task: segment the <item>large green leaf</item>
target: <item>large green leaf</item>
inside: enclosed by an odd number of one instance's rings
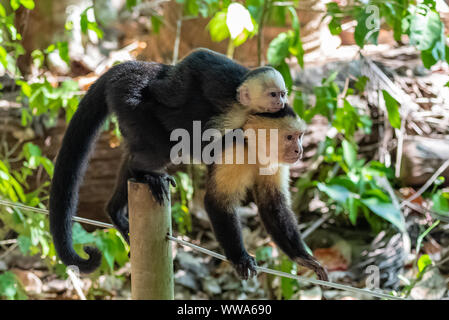
[[[354,167],[356,163],[357,159],[357,152],[355,148],[351,143],[346,140],[343,140],[342,142],[343,154],[343,159],[350,169]]]
[[[286,32],[281,33],[274,39],[270,42],[269,47],[267,51],[267,58],[269,63],[274,66],[279,66],[289,54],[289,42],[290,40]]]
[[[388,114],[388,117],[389,121],[393,128],[399,129],[401,126],[401,121],[399,111],[399,106],[398,102],[385,90],[382,90],[384,99]]]
[[[354,38],[356,43],[359,47],[363,48],[364,44],[370,42],[377,45],[377,40],[379,33],[379,28],[373,24],[372,24],[374,16],[373,13],[366,8],[363,8],[360,12],[357,18],[357,25],[354,32]]]
[[[449,216],[449,193],[446,193],[438,192],[432,195],[432,200],[433,204],[432,206],[432,210],[442,215]]]
[[[226,22],[226,12],[222,11],[219,12],[218,11],[210,21],[207,27],[209,31],[211,38],[211,40],[215,42],[219,42],[225,40],[225,39],[230,37],[230,35]]]
[[[379,216],[390,222],[397,227],[400,231],[405,232],[405,226],[401,216],[401,211],[397,208],[390,202],[384,202],[379,199],[380,198],[374,197],[368,198],[361,198],[361,202],[369,208],[373,212]]]
[[[412,16],[410,23],[410,43],[415,46],[418,50],[422,51],[431,49],[438,40],[444,27],[443,23],[440,20],[439,14],[435,11],[431,10],[425,6],[420,6]]]
[[[343,204],[346,202],[349,197],[353,195],[353,193],[349,191],[346,187],[340,185],[334,184],[328,184],[318,183],[317,186],[319,190],[325,193],[332,199]]]

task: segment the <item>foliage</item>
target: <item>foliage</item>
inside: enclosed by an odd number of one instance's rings
[[[365,77],[357,79],[354,90],[350,88],[340,89],[335,81],[337,73],[332,74],[314,89],[313,97],[294,89],[291,65],[304,67],[304,52],[299,20],[296,11],[299,1],[248,0],[239,2],[228,0],[176,0],[182,7],[184,19],[209,18],[207,29],[213,42],[228,41],[228,56],[232,57],[235,49],[253,37],[261,38],[264,26],[270,24],[289,28],[274,38],[266,49],[258,48],[259,57],[265,53],[267,62],[280,71],[293,98],[293,106],[298,115],[309,123],[317,114],[326,117],[329,123],[328,137],[319,146],[317,158],[322,159],[317,176],[304,176],[294,183],[300,191],[294,196],[299,199],[308,191],[315,193],[353,226],[365,219],[376,233],[390,223],[402,232],[406,229],[400,211],[381,181],[396,184],[392,169],[379,162],[365,160],[359,151],[355,137],[358,130],[370,135],[372,123],[370,116],[349,101],[351,95],[362,94],[369,79]],[[409,0],[367,1],[358,0],[344,6],[330,1],[326,7],[330,20],[328,27],[332,35],[342,33],[341,23],[349,19],[356,21],[354,39],[361,51],[368,43],[377,44],[380,27],[387,26],[393,31],[394,39],[399,43],[407,41],[421,52],[421,58],[425,67],[429,68],[439,61],[449,61],[449,50],[443,24],[432,0],[428,0],[418,4]],[[26,52],[21,44],[22,37],[14,24],[16,10],[21,7],[31,11],[36,6],[34,0],[10,0],[10,9],[0,4],[0,64],[14,79],[20,94],[18,100],[22,105],[22,125],[29,128],[35,120],[41,120],[48,127],[53,126],[62,110],[68,123],[79,104],[81,95],[77,82],[70,80],[55,84],[42,73],[32,79],[28,79],[18,71],[16,60]],[[48,198],[49,179],[36,187],[32,186],[31,179],[38,170],[43,170],[49,178],[53,173],[53,165],[36,144],[24,143],[13,164],[12,155],[6,152],[0,158],[0,198],[22,203],[37,208],[45,209]],[[65,267],[58,262],[48,229],[47,217],[40,213],[33,213],[17,208],[0,207],[0,218],[3,224],[0,233],[10,230],[16,232],[19,249],[25,255],[39,254],[53,270],[61,275],[65,275]],[[73,226],[73,238],[75,249],[80,255],[84,255],[82,247],[88,244],[96,245],[103,253],[103,261],[99,273],[112,273],[117,266],[123,266],[128,259],[129,248],[116,229],[87,232],[76,222]],[[193,184],[188,174],[179,171],[175,177],[178,186],[172,190],[179,200],[172,207],[173,220],[179,232],[183,234],[191,231],[191,217],[189,209],[193,194]],[[34,68],[44,70],[50,54],[57,52],[70,68],[69,46],[66,38],[47,47],[34,50],[31,54]],[[260,247],[256,253],[257,261],[284,272],[297,273],[296,265],[283,255],[273,258],[272,247]],[[5,272],[0,275],[0,296],[9,299],[22,299],[26,297],[20,283],[13,273]],[[80,29],[85,36],[91,30],[100,40],[104,34],[92,15],[96,7],[90,6],[80,14]],[[390,126],[399,130],[402,126],[398,103],[387,90],[382,91]],[[449,211],[449,193],[435,187],[427,196],[432,200],[432,210],[445,216]],[[297,281],[282,278],[278,297],[290,300],[299,287]],[[408,291],[433,263],[429,255],[421,255],[416,263],[418,270],[417,279],[404,290]],[[163,17],[152,13],[151,23],[156,34],[163,26]],[[120,136],[116,117],[110,117],[103,128],[108,129],[112,123],[115,135]],[[143,0],[126,0],[126,8],[132,12]],[[68,21],[65,27],[67,37],[72,30],[73,22]],[[420,235],[422,240],[435,225]]]
[[[404,231],[405,227],[401,217],[401,212],[392,202],[391,198],[379,184],[378,179],[385,177],[391,180],[394,176],[391,169],[376,161],[367,162],[363,159],[357,159],[357,146],[354,141],[354,135],[357,130],[362,130],[369,135],[371,128],[371,120],[369,116],[364,114],[349,102],[348,95],[355,94],[353,90],[349,89],[342,93],[334,81],[338,74],[334,73],[327,78],[322,80],[322,86],[315,88],[315,104],[312,108],[307,106],[307,101],[301,93],[297,93],[294,102],[294,109],[305,121],[310,121],[315,115],[319,114],[327,118],[331,127],[335,128],[340,135],[340,139],[327,137],[319,149],[322,156],[329,169],[322,169],[323,173],[318,180],[312,181],[307,176],[296,181],[296,186],[303,189],[316,187],[329,198],[331,204],[335,204],[337,212],[346,212],[350,222],[355,226],[360,213],[364,216],[374,231],[380,231],[382,227],[382,221],[372,215],[373,213],[395,225],[399,230]],[[384,90],[384,95],[390,99],[386,103],[388,111],[388,115],[391,125],[400,125],[398,103]],[[358,83],[359,89],[363,87],[367,80],[359,79]],[[341,175],[336,175],[338,169],[342,171]]]
[[[446,37],[444,33],[444,25],[435,7],[435,1],[431,0],[415,5],[413,1],[403,0],[378,1],[372,0],[370,1],[355,1],[354,6],[340,6],[335,2],[331,2],[327,4],[327,14],[331,17],[329,28],[332,34],[337,35],[342,31],[340,26],[343,19],[349,17],[355,19],[357,23],[354,34],[354,38],[358,46],[363,48],[366,43],[370,43],[377,44],[377,40],[379,33],[381,23],[385,23],[393,30],[394,38],[397,42],[402,42],[404,35],[408,36],[410,44],[416,47],[421,53],[422,60],[425,67],[429,68],[439,61],[449,61],[447,54],[449,52],[449,48],[446,44]]]
[[[184,234],[191,231],[191,218],[189,210],[189,204],[192,199],[193,193],[193,186],[192,182],[190,178],[187,173],[181,172],[176,172],[175,178],[177,186],[176,186],[175,190],[179,195],[180,200],[175,203],[171,208],[172,212],[172,216],[174,221],[178,228],[178,231],[182,234]]]
[[[14,273],[8,271],[0,274],[0,298],[5,298],[9,300],[23,300],[27,299],[25,292],[21,284],[14,274]]]

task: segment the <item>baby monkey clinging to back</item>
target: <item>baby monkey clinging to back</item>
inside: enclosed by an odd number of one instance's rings
[[[287,92],[284,80],[281,74],[276,69],[269,67],[261,67],[248,72],[242,83],[237,90],[237,98],[242,105],[249,107],[251,111],[260,112],[276,112],[283,108],[287,102]]]

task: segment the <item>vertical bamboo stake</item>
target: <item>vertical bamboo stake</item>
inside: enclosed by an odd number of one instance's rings
[[[171,233],[171,211],[170,200],[166,200],[161,207],[154,198],[146,184],[139,183],[130,180],[128,183],[128,198],[130,237],[131,263],[131,291],[133,300],[174,300],[173,265],[171,247],[170,243],[166,237],[167,233]]]

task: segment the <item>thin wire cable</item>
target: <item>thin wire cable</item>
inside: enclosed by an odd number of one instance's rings
[[[49,211],[46,209],[37,208],[25,205],[20,203],[12,202],[0,199],[0,205],[19,208],[23,210],[36,212],[48,215]],[[115,227],[111,224],[94,220],[75,216],[71,220],[78,222],[105,228],[112,228]]]
[[[338,289],[343,290],[364,294],[376,297],[381,298],[393,300],[406,300],[403,298],[394,296],[380,292],[372,291],[365,289],[356,288],[340,284],[309,278],[291,274],[284,272],[271,269],[263,267],[255,266],[256,270],[262,272],[274,275],[288,278],[297,280],[302,282],[306,282],[321,286],[321,285]],[[167,234],[168,239],[177,243],[191,248],[197,251],[224,261],[228,261],[225,256],[204,248],[183,240],[172,236]]]
[[[392,300],[405,300],[404,298],[393,296],[385,293],[362,289],[335,283],[299,276],[263,267],[256,266],[257,271],[282,277],[293,279],[302,282],[311,283],[316,285],[325,286],[337,289],[368,295],[375,297]],[[225,256],[175,237],[167,234],[167,239],[181,245],[189,247],[197,251],[224,261],[228,261]],[[12,202],[0,199],[0,205],[19,208],[23,210],[32,211],[49,215],[49,210],[28,206],[20,203]],[[89,219],[74,216],[71,220],[78,222],[92,225],[107,228],[112,228],[115,227],[111,224]]]

